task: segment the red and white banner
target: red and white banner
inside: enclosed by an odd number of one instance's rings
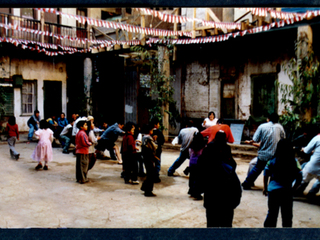
[[[203,19],[184,17],[185,16],[166,14],[162,12],[144,8],[133,8],[141,12],[146,15],[153,15],[154,17],[158,17],[161,21],[165,22],[174,23],[179,23],[192,22],[194,21],[202,23],[203,26],[211,26],[214,28],[218,28],[222,29],[223,28],[231,30],[237,29],[241,29],[241,24],[239,23],[225,22],[218,22],[203,20]]]
[[[0,28],[11,29],[21,32],[26,32],[38,35],[48,36],[53,37],[60,40],[68,40],[72,42],[76,42],[84,44],[87,42],[89,42],[93,44],[103,44],[112,45],[116,44],[121,45],[139,45],[141,44],[140,40],[125,41],[107,40],[90,40],[86,38],[71,37],[68,35],[62,35],[50,33],[47,30],[46,32],[38,30],[30,29],[26,28],[22,28],[16,25],[12,26],[10,23],[9,25],[0,23]],[[52,44],[52,48],[56,47],[56,45]],[[44,45],[48,45],[47,48],[49,47],[49,44],[42,44]],[[65,48],[69,48],[71,47],[63,47]],[[64,46],[58,45],[62,47]]]
[[[284,20],[297,18],[300,19],[305,19],[307,18],[319,16],[320,12],[319,10],[315,11],[308,11],[305,13],[286,12],[273,10],[272,8],[241,8],[244,9],[247,11],[251,11],[252,14],[258,16],[263,17],[267,17],[269,13],[272,18],[280,19]]]
[[[247,34],[251,34],[268,31],[272,28],[280,28],[285,26],[286,25],[290,25],[296,22],[302,21],[304,19],[297,17],[296,18],[278,21],[264,26],[257,27],[255,28],[222,35],[206,37],[191,39],[170,39],[148,38],[150,39],[146,42],[148,45],[157,44],[180,44],[178,45],[187,44],[211,43],[225,41],[232,37],[235,38],[239,36],[243,36]]]
[[[160,29],[150,28],[146,28],[138,26],[119,23],[110,21],[100,20],[90,18],[76,15],[68,14],[48,8],[35,8],[35,10],[46,12],[52,12],[58,15],[60,15],[68,18],[72,18],[83,23],[87,22],[90,26],[91,25],[98,27],[105,27],[124,30],[128,32],[137,32],[142,33],[147,35],[160,36],[184,36],[191,37],[192,33],[191,32],[181,31],[175,31]]]

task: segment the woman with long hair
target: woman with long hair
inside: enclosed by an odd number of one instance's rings
[[[294,190],[298,187],[300,183],[302,178],[300,165],[295,158],[295,154],[291,142],[287,139],[283,139],[278,142],[275,157],[267,163],[264,172],[264,185],[263,194],[268,197],[268,213],[264,223],[264,227],[276,227],[279,210],[281,208],[282,224],[283,227],[292,227],[292,220],[293,216],[292,212],[293,206],[293,194]],[[292,187],[294,180],[296,180],[294,186]]]

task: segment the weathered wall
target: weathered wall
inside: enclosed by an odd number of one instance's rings
[[[67,102],[66,85],[67,76],[66,73],[66,64],[62,62],[55,62],[53,58],[47,61],[41,60],[22,59],[5,57],[4,67],[5,71],[0,70],[0,77],[10,78],[14,75],[22,75],[23,80],[37,80],[37,90],[36,88],[37,96],[37,108],[40,112],[40,116],[43,117],[44,110],[43,108],[44,102],[43,95],[44,97],[43,84],[43,80],[56,81],[62,81],[62,111],[66,113],[67,108],[66,107]],[[21,104],[21,88],[14,88],[14,114],[20,131],[28,131],[27,121],[30,115],[22,115]]]
[[[63,16],[62,18],[61,16],[61,23],[62,25],[66,25],[74,27],[76,26],[76,20],[72,18],[68,18]],[[76,12],[76,8],[62,8],[60,11],[64,13],[75,15],[76,15],[77,11]]]
[[[187,117],[196,118],[202,118],[207,116],[208,112],[209,97],[208,93],[209,89],[208,78],[208,65],[204,64],[200,64],[199,62],[194,62],[190,64],[187,64],[186,69],[187,69],[186,73],[185,92],[185,105]]]

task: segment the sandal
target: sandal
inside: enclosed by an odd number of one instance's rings
[[[40,163],[34,168],[37,170],[41,168],[42,168],[42,164]]]

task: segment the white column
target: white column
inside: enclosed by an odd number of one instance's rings
[[[91,90],[90,92],[92,81],[92,61],[90,58],[86,58],[84,61],[84,92],[87,98],[87,113],[88,115],[92,114],[91,94]]]

